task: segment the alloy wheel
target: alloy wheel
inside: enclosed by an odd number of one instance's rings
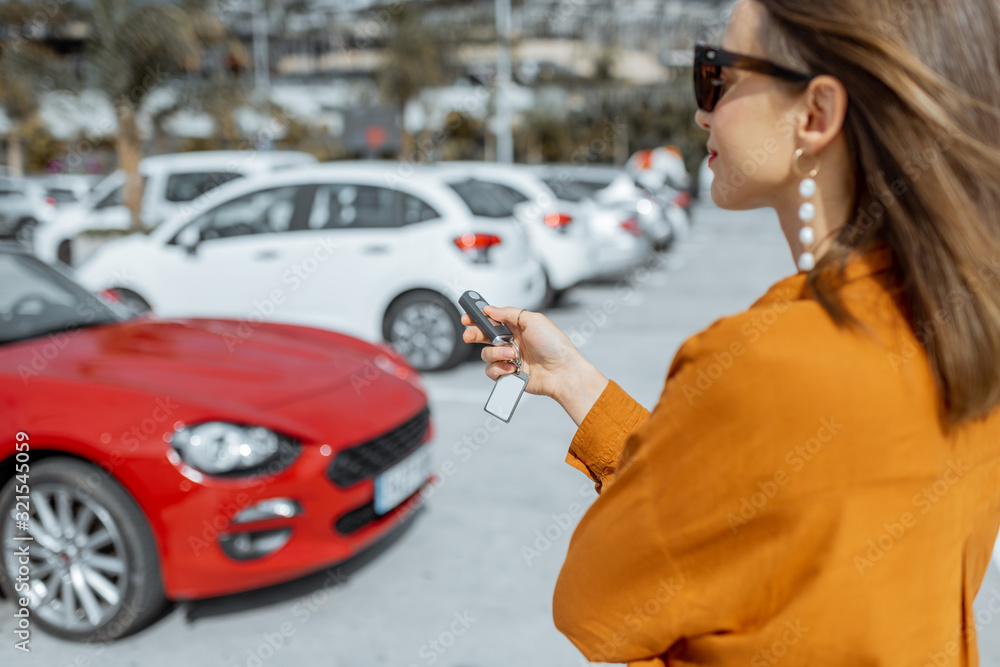
[[[60,629],[73,632],[88,631],[98,627],[118,611],[122,604],[128,579],[126,546],[120,528],[108,510],[73,487],[51,482],[34,486],[29,497],[30,504],[28,533],[32,538],[28,567],[30,586],[28,594],[32,611],[49,624]],[[12,510],[3,527],[4,556],[6,571],[12,574],[18,572],[19,564],[14,550],[26,542],[14,540],[15,536],[23,534]]]
[[[399,312],[391,324],[389,342],[417,368],[422,370],[439,368],[452,356],[457,344],[454,327],[450,313],[440,304],[432,301],[421,301],[408,304]]]

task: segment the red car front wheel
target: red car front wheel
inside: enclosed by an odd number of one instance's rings
[[[0,582],[8,599],[28,598],[32,619],[49,633],[72,641],[106,641],[130,634],[151,621],[162,608],[165,601],[155,543],[144,515],[129,494],[112,478],[94,466],[75,459],[50,457],[30,466],[27,513],[23,502],[24,480],[11,479],[0,493],[0,535],[3,541],[3,557],[0,561]],[[32,541],[14,540],[29,534]]]

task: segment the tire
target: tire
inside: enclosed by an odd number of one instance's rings
[[[437,293],[425,289],[403,295],[391,304],[385,316],[383,331],[384,339],[408,359],[409,363],[421,372],[444,370],[455,367],[469,354],[467,345],[462,339],[464,327],[461,323],[459,314],[449,300]]]
[[[654,250],[661,253],[670,250],[673,246],[674,236],[672,235],[664,240],[656,243],[653,247]]]
[[[553,288],[549,280],[548,274],[543,271],[543,274],[545,282],[545,292],[541,308],[547,308],[557,306],[567,292],[569,288],[559,289]]]
[[[133,633],[154,619],[165,603],[156,547],[148,522],[130,495],[115,480],[96,467],[73,458],[47,458],[30,467],[29,523],[34,542],[16,542],[11,538],[24,532],[16,528],[15,515],[17,478],[10,480],[0,492],[0,537],[3,547],[0,563],[0,584],[8,598],[29,597],[32,622],[51,635],[74,641],[108,641]],[[29,544],[29,590],[15,590],[11,574],[17,577],[16,545]]]
[[[72,266],[72,242],[68,239],[61,241],[57,250],[57,259],[64,264],[68,266]]]
[[[18,222],[13,233],[15,240],[29,251],[33,249],[33,243],[35,230],[39,222],[33,218],[27,218]]]

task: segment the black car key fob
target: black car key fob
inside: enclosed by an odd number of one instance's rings
[[[490,318],[481,309],[489,304],[476,292],[469,290],[463,293],[459,299],[459,303],[468,314],[473,322],[493,345],[509,344],[513,339],[513,335],[507,326]]]
[[[497,379],[484,409],[488,413],[508,423],[526,387],[529,377],[527,373],[521,370],[520,350],[509,328],[485,315],[481,309],[489,304],[475,291],[467,291],[459,298],[459,302],[469,315],[473,322],[494,345],[512,345],[518,353],[514,361],[516,369],[513,373],[502,375]]]

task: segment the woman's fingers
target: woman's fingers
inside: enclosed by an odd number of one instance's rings
[[[515,371],[516,367],[513,361],[516,353],[513,347],[508,345],[500,346],[493,345],[472,321],[466,312],[461,317],[461,323],[466,326],[462,336],[465,343],[486,343],[485,347],[481,351],[482,360],[487,363],[486,374],[490,379],[495,380],[501,376]],[[487,316],[499,322],[510,325],[516,325],[517,318],[523,309],[513,307],[501,308],[488,306],[483,310]]]
[[[516,325],[517,318],[523,309],[515,307],[505,307],[485,306],[482,311],[488,316],[499,322],[509,325]]]
[[[490,345],[482,349],[481,354],[482,359],[487,363],[492,363],[498,361],[508,361],[512,362],[516,354],[515,349],[511,346],[496,346]]]
[[[469,317],[467,313],[461,315],[461,323],[467,327],[463,333],[463,341],[467,343],[484,343],[489,342],[479,329],[478,327],[474,325],[470,317]]]
[[[476,326],[468,326],[463,333],[463,341],[467,343],[485,343],[489,342],[482,333]]]
[[[486,373],[489,378],[496,381],[501,375],[510,374],[515,370],[514,364],[507,362],[499,362],[488,364],[486,368]]]

